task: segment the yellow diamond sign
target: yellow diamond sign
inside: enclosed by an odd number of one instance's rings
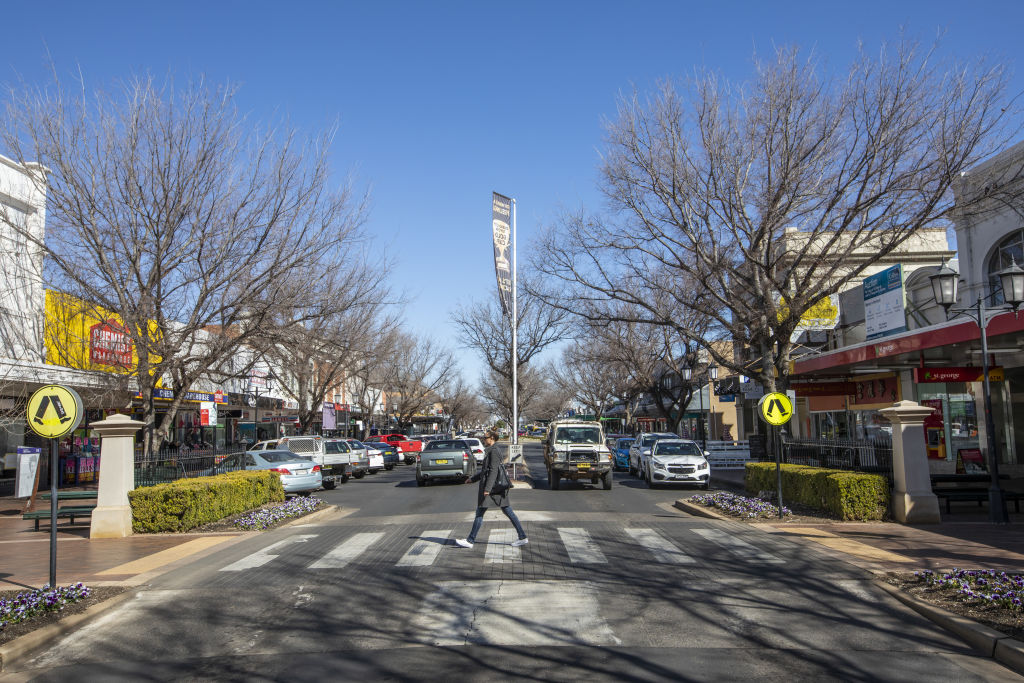
[[[791,400],[786,393],[773,392],[764,395],[760,400],[758,406],[758,411],[763,421],[774,426],[780,426],[789,422],[792,417],[793,411],[793,405]]]
[[[83,403],[76,391],[61,385],[47,385],[34,392],[28,401],[26,418],[31,429],[40,436],[46,438],[60,438],[77,428],[84,414]]]

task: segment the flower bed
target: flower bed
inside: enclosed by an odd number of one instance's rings
[[[87,598],[90,594],[91,590],[80,582],[73,585],[51,589],[48,585],[40,589],[18,594],[10,599],[0,599],[0,630],[4,629],[8,624],[17,624],[43,613],[60,611],[66,606]]]
[[[950,572],[939,575],[931,571],[915,572],[915,576],[929,586],[939,589],[950,590],[969,600],[977,603],[997,606],[1012,610],[1021,610],[1024,593],[1024,576],[1010,574],[993,570],[969,570],[955,569]]]
[[[296,496],[281,504],[271,507],[259,509],[246,514],[234,521],[236,527],[245,530],[264,530],[284,519],[301,516],[315,510],[324,503],[320,498]]]
[[[712,494],[701,494],[688,498],[689,502],[719,509],[736,516],[749,519],[779,517],[779,511],[777,506],[760,498],[750,498],[725,492],[717,492]],[[792,514],[790,509],[783,506],[783,516]]]

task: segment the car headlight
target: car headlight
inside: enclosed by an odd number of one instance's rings
[[[700,470],[707,469],[709,468],[709,464],[707,460],[703,460],[697,467],[696,469]]]
[[[653,463],[655,469],[663,469],[661,470],[667,469],[666,465],[662,462],[656,459],[652,459],[652,463]]]

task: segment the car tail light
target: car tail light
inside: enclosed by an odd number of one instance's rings
[[[317,472],[321,470],[321,467],[318,465],[314,465],[312,469],[312,472]]]
[[[292,474],[290,471],[284,468],[270,468],[269,471],[284,475],[288,475]]]
[[[417,463],[421,462],[421,456],[418,452],[416,455],[416,461]]]
[[[468,460],[469,456],[469,454],[465,452],[463,454],[463,459],[464,461]]]

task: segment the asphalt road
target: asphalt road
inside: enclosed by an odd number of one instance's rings
[[[567,483],[562,491],[550,491],[541,477],[532,489],[515,489],[510,496],[531,540],[521,549],[507,544],[516,537],[502,514],[493,510],[474,549],[460,549],[451,541],[468,533],[477,487],[458,485],[415,486],[412,466],[399,466],[322,494],[343,508],[334,516],[257,535],[160,577],[130,600],[32,659],[19,680],[436,680],[733,680],[746,678],[800,680],[1018,680],[1016,676],[874,588],[869,574],[830,555],[826,549],[745,525],[691,517],[670,507],[686,489],[648,489],[638,480],[617,473],[613,490]],[[526,448],[533,473],[544,475],[537,447]]]

